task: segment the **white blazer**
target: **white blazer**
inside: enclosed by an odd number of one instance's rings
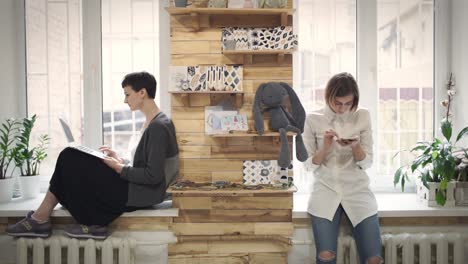
[[[303,136],[309,157],[304,163],[307,170],[312,172],[315,178],[308,206],[308,212],[315,216],[332,220],[337,208],[341,204],[354,227],[368,217],[377,213],[377,203],[374,195],[369,188],[369,178],[365,170],[372,165],[373,155],[372,147],[373,145],[370,114],[367,109],[359,108],[355,111],[342,114],[337,114],[327,107],[310,114],[306,118]],[[364,159],[360,161],[355,160],[350,146],[342,147],[337,142],[333,142],[332,149],[324,159],[321,165],[312,164],[312,159],[318,149],[322,148],[324,132],[329,129],[334,129],[341,138],[358,136],[362,147],[366,155]]]

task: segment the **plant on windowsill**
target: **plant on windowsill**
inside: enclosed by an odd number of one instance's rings
[[[468,206],[468,149],[465,148],[455,152],[454,155],[456,159],[457,166],[455,172],[457,179],[455,190],[455,204],[461,206]]]
[[[453,98],[455,94],[454,86],[456,86],[451,73],[449,79],[446,85],[447,91],[447,99],[440,103],[447,109],[445,115],[441,122],[441,130],[443,137],[441,139],[436,137],[431,141],[425,141],[417,142],[416,146],[409,152],[418,154],[411,163],[398,168],[394,175],[394,185],[401,184],[402,191],[404,192],[405,182],[409,180],[409,175],[413,174],[420,178],[421,185],[417,187],[418,194],[422,199],[427,199],[429,205],[445,205],[447,200],[455,204],[453,191],[455,187],[456,169],[458,160],[453,153],[458,150],[456,145],[464,136],[468,134],[468,127],[466,127],[459,132],[454,142],[451,141],[452,135],[451,106]],[[446,190],[450,184],[450,190]]]
[[[12,119],[8,119],[0,124],[0,202],[7,202],[11,200],[12,196],[14,179],[12,177],[13,172],[15,168],[9,165],[13,165],[14,158],[13,154],[15,137],[18,130],[19,121]]]
[[[32,130],[36,121],[36,115],[34,115],[30,118],[23,118],[21,125],[22,125],[16,138],[17,142],[13,152],[15,164],[19,168],[21,177],[20,178],[20,182],[21,184],[23,197],[28,198],[34,198],[40,193],[40,181],[39,177],[31,177],[40,175],[40,164],[47,156],[46,151],[50,141],[50,137],[46,134],[40,135],[38,141],[38,146],[32,147],[30,142]]]

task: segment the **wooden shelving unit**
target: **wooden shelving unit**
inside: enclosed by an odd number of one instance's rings
[[[221,95],[227,95],[235,97],[235,105],[239,108],[242,106],[243,102],[243,98],[244,92],[232,91],[169,91],[170,94],[181,96],[184,106],[190,106],[190,96],[193,95],[214,95],[212,94]]]
[[[178,138],[185,143],[179,146],[181,151],[180,168],[181,179],[201,183],[209,183],[221,180],[239,184],[243,182],[243,161],[248,160],[277,160],[281,146],[280,136],[278,132],[266,131],[260,137],[252,125],[252,110],[256,88],[262,83],[270,81],[279,81],[292,83],[292,50],[222,50],[222,31],[224,27],[236,27],[269,28],[281,26],[293,26],[293,17],[292,0],[288,0],[287,9],[247,9],[207,8],[208,0],[196,0],[192,6],[204,6],[206,7],[166,8],[171,17],[171,66],[202,65],[244,65],[242,80],[243,92],[223,91],[171,91],[172,109],[181,114],[173,116]],[[294,231],[292,216],[294,188],[283,190],[266,187],[260,190],[251,190],[243,187],[227,189],[214,189],[211,184],[205,188],[169,190],[173,197],[173,207],[179,208],[179,217],[173,219],[171,229],[179,240],[168,248],[169,262],[178,263],[268,263],[283,264],[287,263],[287,254],[290,249],[290,238]],[[249,120],[249,131],[210,135],[205,134],[203,107],[217,104],[226,99],[232,101]],[[292,149],[293,133],[289,133],[287,143]]]
[[[197,31],[200,29],[200,15],[207,15],[209,16],[214,15],[233,15],[237,16],[250,15],[275,15],[280,16],[280,25],[285,27],[288,23],[288,17],[293,15],[295,11],[294,9],[289,9],[275,8],[271,9],[265,8],[196,8],[192,8],[168,7],[166,9],[169,14],[174,15],[190,15],[192,18],[192,28]]]

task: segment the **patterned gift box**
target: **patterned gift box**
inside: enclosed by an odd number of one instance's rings
[[[222,44],[222,49],[225,50],[234,50],[235,48],[234,31],[234,27],[224,27],[222,31],[222,36],[221,40]]]
[[[249,34],[249,45],[250,49],[255,50],[270,50],[275,48],[275,44],[276,44],[275,38],[276,28],[251,28],[248,30]]]
[[[295,35],[294,36],[292,27],[288,26],[283,26],[279,27],[275,27],[274,40],[275,41],[274,48],[277,49],[285,50],[290,49],[294,49],[296,48],[298,43],[297,39],[297,35]]]
[[[243,184],[247,185],[270,184],[277,171],[277,162],[274,160],[244,160],[243,163]]]
[[[236,27],[232,30],[233,34],[233,39],[234,39],[236,44],[235,47],[236,50],[249,50],[249,30],[246,28],[238,28]]]
[[[191,91],[189,83],[188,78],[187,66],[171,66],[170,69],[170,82],[169,87],[170,91]]]
[[[207,91],[206,84],[206,66],[191,66],[187,67],[187,72],[190,90],[193,91]]]
[[[244,2],[246,1],[242,0],[228,0],[228,8],[243,8],[244,6]]]
[[[235,65],[233,66],[225,66],[224,69],[224,79],[223,77],[224,85],[224,89],[227,91],[232,91],[241,92],[243,89],[242,83],[243,77],[243,68],[244,67]]]
[[[224,67],[222,66],[208,66],[206,72],[206,89],[212,91],[221,91],[225,90],[224,79]]]
[[[292,164],[287,168],[283,168],[279,167],[276,160],[243,160],[243,184],[247,185],[270,184],[287,184],[293,181],[292,175],[293,173]]]

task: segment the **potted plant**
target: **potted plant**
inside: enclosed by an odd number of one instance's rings
[[[40,175],[40,164],[47,156],[46,151],[50,141],[49,135],[45,134],[39,136],[38,144],[36,147],[32,147],[30,143],[32,130],[36,119],[36,115],[34,115],[30,118],[23,118],[21,127],[17,136],[17,141],[16,146],[13,151],[15,163],[20,171],[20,183],[22,188],[23,198],[36,198],[40,191],[40,178],[35,176]]]
[[[14,170],[10,165],[15,165],[12,162],[14,158],[13,154],[15,137],[18,127],[18,121],[14,119],[8,119],[0,124],[0,202],[7,202],[11,200],[12,196],[14,180],[11,176]]]
[[[455,152],[454,155],[456,159],[457,165],[455,172],[457,179],[455,190],[455,204],[462,206],[468,206],[468,149],[462,149],[462,150]]]
[[[456,144],[468,133],[468,126],[461,130],[454,141],[452,141],[451,103],[455,94],[453,76],[451,73],[447,85],[447,99],[440,103],[447,109],[445,115],[441,122],[441,131],[443,136],[442,140],[436,137],[431,141],[427,141],[417,142],[416,146],[409,151],[417,155],[411,163],[398,168],[394,175],[394,185],[401,184],[402,191],[404,191],[405,182],[409,180],[409,174],[417,175],[420,179],[417,183],[417,192],[420,197],[428,200],[429,206],[438,205],[445,205],[448,200],[451,206],[455,204],[454,195],[457,161],[454,152],[458,149]]]

